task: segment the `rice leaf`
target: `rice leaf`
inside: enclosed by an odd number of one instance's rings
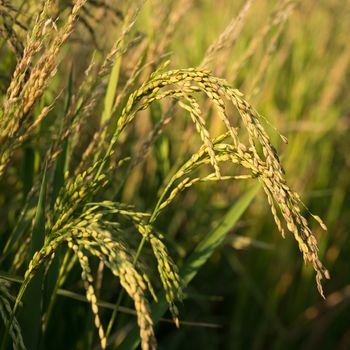
[[[40,268],[28,286],[25,292],[22,300],[23,306],[19,314],[20,325],[21,325],[24,341],[28,349],[37,349],[39,345],[41,325],[42,303],[42,288],[44,273],[43,268]],[[45,166],[40,191],[38,203],[35,216],[31,241],[30,252],[30,258],[43,246],[45,235],[45,210],[47,179],[47,175],[46,164]]]
[[[111,117],[114,103],[118,84],[120,69],[122,59],[122,55],[118,55],[115,60],[111,73],[109,80],[105,97],[104,102],[104,108],[101,120],[101,126],[103,126]]]
[[[54,172],[53,187],[51,200],[53,205],[64,182],[64,175],[68,168],[69,155],[68,152],[68,138],[65,138],[62,147],[62,149],[56,161],[55,171]],[[66,115],[70,107],[73,94],[73,76],[74,72],[72,65],[70,72],[68,82],[64,113]]]

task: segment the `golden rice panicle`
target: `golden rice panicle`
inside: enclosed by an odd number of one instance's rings
[[[116,240],[109,231],[101,226],[99,222],[90,224],[88,220],[76,221],[76,228],[71,232],[72,236],[70,240],[74,239],[77,243],[78,247],[82,247],[95,256],[107,266],[116,277],[119,277],[121,285],[125,290],[129,296],[133,299],[140,329],[140,336],[142,340],[142,349],[156,349],[156,342],[153,327],[153,322],[150,311],[149,303],[145,295],[147,290],[148,284],[136,269],[133,262],[133,259],[128,247]]]
[[[80,9],[83,7],[87,0],[76,0],[70,14],[62,29],[55,35],[52,44],[40,58],[34,67],[27,83],[26,84],[26,89],[24,95],[23,112],[26,113],[30,110],[36,101],[42,94],[50,78],[56,73],[57,65],[57,58],[59,51],[71,34]]]
[[[47,0],[30,34],[21,59],[18,63],[6,95],[0,115],[1,128],[0,131],[0,150],[1,154],[0,165],[0,176],[3,172],[15,147],[18,147],[21,143],[19,137],[24,134],[28,134],[27,129],[35,129],[32,127],[38,124],[38,119],[31,123],[29,121],[29,115],[36,103],[42,96],[51,79],[56,73],[58,64],[57,59],[60,49],[69,37],[72,31],[80,9],[85,4],[87,0],[76,0],[70,14],[63,27],[57,31],[56,26],[48,14],[53,1]],[[40,56],[33,65],[34,58],[40,51]],[[43,113],[39,115],[39,122],[44,116],[48,113]]]
[[[272,199],[277,203],[279,207],[288,229],[295,237],[303,254],[305,261],[311,262],[316,272],[316,278],[318,289],[321,295],[324,296],[321,283],[322,278],[329,279],[329,273],[319,260],[318,253],[317,241],[309,227],[307,221],[301,214],[302,203],[298,195],[289,188],[284,177],[284,171],[280,162],[277,152],[273,146],[268,135],[259,120],[259,116],[251,106],[243,99],[241,94],[237,94],[235,90],[231,89],[226,90],[232,98],[232,101],[239,111],[249,135],[250,149],[253,153],[253,160],[256,165],[265,168],[259,177],[266,188],[264,192],[271,193],[272,198],[268,197],[271,207],[272,213],[275,219],[277,226],[284,236],[284,231],[278,218]],[[255,146],[255,140],[257,140],[262,148],[264,159],[261,158]]]
[[[143,350],[150,350],[156,348],[156,341],[153,328],[153,322],[148,301],[145,295],[147,288],[147,284],[142,277],[137,271],[133,263],[131,256],[123,246],[117,243],[114,247],[112,255],[115,262],[111,269],[114,274],[120,278],[120,283],[130,297],[133,299],[139,325],[140,329],[141,344]],[[111,239],[105,238],[103,242],[108,243]]]
[[[119,268],[120,283],[129,295],[134,301],[135,308],[137,315],[138,323],[140,330],[141,345],[143,350],[152,350],[157,348],[156,340],[153,328],[153,321],[151,317],[150,309],[148,301],[145,296],[145,292],[148,287],[142,277],[138,274],[133,266],[129,261],[129,257],[125,251],[119,251],[119,258],[123,262]]]
[[[91,308],[94,315],[94,322],[95,326],[98,331],[101,347],[103,349],[105,349],[107,345],[107,341],[106,339],[104,330],[100,320],[97,302],[97,298],[94,290],[93,283],[93,278],[89,264],[87,256],[83,253],[81,248],[74,241],[73,239],[68,242],[69,247],[73,250],[78,259],[82,270],[82,274],[81,274],[84,285],[86,292],[86,296],[87,300],[91,303]]]
[[[33,28],[31,32],[28,36],[27,42],[24,48],[23,55],[21,59],[18,62],[12,77],[10,85],[7,91],[7,101],[5,104],[11,102],[14,98],[18,96],[21,87],[24,82],[26,73],[32,67],[34,55],[41,50],[43,43],[43,39],[47,29],[45,24],[48,19],[49,10],[52,4],[51,0],[46,1],[42,10],[37,17]]]
[[[45,246],[35,253],[30,261],[27,269],[24,275],[24,281],[23,285],[24,285],[30,281],[34,276],[38,268],[46,261],[47,261],[54,251],[58,244],[56,246],[56,241],[52,241],[50,245]]]
[[[181,285],[180,278],[178,274],[178,270],[175,264],[169,255],[168,251],[166,247],[162,241],[162,236],[158,237],[157,235],[152,232],[151,226],[143,223],[139,223],[138,228],[139,232],[149,241],[153,251],[155,257],[157,261],[157,265],[159,274],[166,294],[166,298],[171,312],[174,320],[177,326],[179,326],[178,311],[174,301],[177,299],[182,300],[183,297]]]
[[[199,133],[203,143],[205,146],[210,157],[211,163],[215,171],[217,178],[220,178],[221,176],[220,168],[216,159],[214,148],[208,131],[205,124],[205,120],[203,119],[201,111],[199,105],[195,99],[191,97],[186,97],[186,99],[190,105],[187,105],[179,101],[180,106],[184,109],[188,111],[195,126],[198,133]]]
[[[5,169],[10,159],[10,153],[8,149],[1,154],[0,159],[0,178],[1,178],[5,171]]]
[[[184,108],[190,113],[209,155],[210,161],[215,167],[218,177],[218,158],[215,152],[211,138],[204,130],[204,124],[199,116],[198,104],[192,95],[199,91],[205,92],[217,109],[232,138],[233,144],[236,148],[234,159],[241,159],[239,162],[253,171],[254,176],[258,176],[265,189],[274,219],[280,232],[284,237],[284,229],[278,215],[274,202],[276,203],[283,217],[288,230],[292,233],[297,241],[306,261],[311,262],[316,272],[317,287],[323,296],[320,280],[329,277],[328,271],[324,268],[318,257],[317,242],[308,226],[307,222],[300,213],[301,201],[289,188],[284,177],[284,171],[276,151],[268,135],[260,121],[260,116],[244,98],[240,91],[231,87],[225,80],[214,77],[207,70],[191,69],[182,69],[164,72],[160,71],[152,75],[149,81],[144,83],[141,87],[132,93],[118,121],[118,133],[122,131],[134,118],[138,111],[147,108],[152,101],[170,96],[174,96],[180,99],[180,106]],[[238,132],[227,117],[225,105],[223,98],[232,103],[236,108],[243,122],[244,128],[248,135],[249,144],[245,145],[240,141]],[[181,189],[191,185],[193,181],[188,178],[179,184]],[[164,93],[161,89],[178,84],[179,89],[168,89]],[[190,102],[190,105],[185,105],[182,101]]]
[[[87,197],[103,187],[107,184],[107,178],[103,173],[97,177],[94,177],[96,171],[100,165],[100,162],[96,162],[95,164],[76,176],[75,178],[71,178],[64,189],[62,189],[56,200],[54,208],[54,217],[53,221],[54,223],[51,231],[55,231],[64,225],[79,206]]]

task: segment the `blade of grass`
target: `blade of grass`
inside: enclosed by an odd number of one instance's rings
[[[62,146],[62,150],[58,156],[56,162],[54,174],[52,194],[51,201],[52,206],[53,206],[60,190],[63,185],[64,181],[64,175],[68,168],[69,159],[68,146],[68,138],[65,138]],[[67,88],[67,94],[65,103],[64,114],[66,116],[68,112],[70,107],[73,94],[73,81],[74,71],[72,66],[70,71]]]
[[[34,163],[35,165],[35,153],[32,147],[30,145],[25,148],[24,152],[23,167],[22,173],[23,191],[23,198],[24,202],[33,185],[34,180],[35,168]]]
[[[122,55],[118,55],[113,66],[108,84],[107,91],[105,96],[104,105],[104,110],[102,115],[101,124],[102,125],[111,117],[111,113],[112,111],[117,89],[119,77],[120,68],[122,57]]]
[[[188,258],[180,270],[180,274],[184,287],[187,286],[223,241],[227,235],[243,214],[260,189],[260,184],[257,183],[239,198],[237,202],[232,206],[223,219],[215,229],[207,234],[199,243],[193,252]],[[129,335],[118,348],[120,350],[127,350],[136,349],[140,342],[139,333],[139,329],[135,323]],[[165,296],[163,293],[157,303],[153,303],[152,308],[152,313],[155,326],[166,311],[168,307]]]
[[[47,276],[45,281],[43,313],[45,313],[43,324],[43,334],[45,334],[46,327],[55,301],[56,292],[58,287],[58,282],[59,270],[62,262],[61,249],[58,249],[55,253],[55,255],[47,273]],[[58,156],[55,166],[52,188],[51,202],[51,206],[53,209],[54,204],[61,189],[64,184],[65,174],[68,170],[70,155],[69,138],[65,138],[62,146],[62,150]],[[72,64],[70,71],[67,87],[67,92],[64,110],[64,117],[67,116],[71,103],[73,95],[74,71]]]
[[[117,55],[110,76],[108,84],[104,101],[104,108],[101,119],[100,124],[102,128],[111,117],[112,115],[118,84],[121,64],[123,55]],[[106,137],[106,132],[105,128],[102,132],[101,137],[102,140]],[[121,49],[123,45],[123,39],[120,43]]]
[[[42,307],[42,287],[44,275],[44,271],[42,267],[36,274],[32,281],[25,292],[22,300],[23,306],[19,315],[19,319],[21,326],[24,341],[28,349],[37,349],[40,341],[40,331]],[[45,235],[45,206],[47,179],[46,164],[43,172],[43,176],[40,190],[38,203],[35,216],[31,241],[30,254],[30,258],[43,246]]]

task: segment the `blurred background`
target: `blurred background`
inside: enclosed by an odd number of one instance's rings
[[[350,349],[350,241],[349,237],[350,211],[349,188],[350,142],[350,90],[350,0],[271,1],[189,0],[151,0],[144,2],[89,1],[69,44],[63,48],[58,72],[42,100],[49,102],[66,89],[69,72],[74,69],[74,86],[78,87],[93,55],[98,60],[105,56],[115,39],[123,29],[123,20],[131,7],[137,14],[136,25],[124,40],[117,94],[122,94],[135,67],[139,65],[145,67],[129,87],[131,91],[142,83],[149,74],[166,60],[170,60],[170,69],[204,66],[243,92],[247,99],[266,120],[265,126],[281,156],[289,186],[298,192],[306,206],[304,214],[310,221],[319,243],[321,259],[330,271],[331,279],[323,284],[327,298],[323,300],[317,291],[313,269],[305,265],[296,243],[291,234],[282,239],[275,225],[265,195],[260,191],[239,222],[185,291],[185,301],[179,305],[181,319],[192,323],[176,329],[174,325],[161,321],[156,331],[160,349],[334,349],[343,350]],[[120,149],[121,154],[136,154],[162,114],[168,113],[171,120],[143,160],[136,163],[120,192],[120,200],[146,210],[154,205],[155,198],[151,194],[157,192],[171,170],[198,148],[200,141],[189,119],[182,116],[184,111],[172,110],[169,101],[141,113]],[[165,235],[166,242],[178,266],[201,238],[216,225],[235,201],[250,185],[249,181],[234,181],[215,184],[200,184],[181,194],[159,219],[157,226]],[[84,343],[79,336],[83,331],[85,305],[59,297],[55,309],[57,319],[70,319],[69,323],[50,323],[47,338],[51,349],[84,349]],[[53,136],[55,124],[64,103],[64,92],[36,134],[25,145],[37,159],[48,140],[39,136],[49,131]],[[73,169],[93,136],[103,104],[102,97],[81,130],[71,162]],[[6,91],[17,57],[8,41],[2,40],[0,47],[0,90]],[[224,130],[210,104],[203,98],[202,106],[211,131],[215,136]],[[1,182],[2,202],[10,195],[11,186],[24,187],[14,180],[20,173],[19,167],[10,171],[6,182]],[[130,316],[123,315],[118,321],[120,340],[127,336]],[[28,19],[36,10],[34,1],[17,1],[16,6],[24,6]],[[322,218],[329,230],[324,232],[313,222],[308,210]],[[79,270],[67,279],[65,287],[74,289]],[[59,1],[61,18],[71,5],[70,1]],[[210,57],[210,46],[219,42],[220,49]],[[278,131],[289,139],[288,145],[281,143]],[[235,25],[235,30],[224,36],[230,26]],[[18,35],[25,36],[25,31],[17,27]],[[20,164],[23,156],[18,153],[16,161]]]

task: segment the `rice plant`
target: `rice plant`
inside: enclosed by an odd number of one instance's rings
[[[166,5],[159,1],[116,3],[112,1],[79,0],[71,1],[8,1],[0,0],[1,67],[0,135],[0,205],[2,213],[0,275],[1,349],[46,349],[58,335],[67,339],[58,341],[57,346],[79,349],[134,348],[140,343],[143,350],[157,348],[157,327],[164,322],[173,323],[181,332],[186,323],[181,312],[193,279],[218,249],[232,240],[232,231],[255,197],[265,200],[264,213],[252,213],[263,222],[272,218],[276,228],[284,238],[292,235],[305,262],[313,268],[318,292],[325,299],[321,280],[331,278],[322,261],[324,243],[319,251],[317,240],[318,230],[328,230],[320,217],[311,213],[287,176],[293,169],[288,162],[285,172],[281,159],[289,153],[287,137],[279,133],[268,120],[276,118],[259,102],[279,41],[289,46],[288,21],[301,5],[296,1],[287,0],[272,4],[247,1],[234,11],[233,17],[190,67],[176,55],[178,40],[176,35],[187,17],[194,18],[205,10],[190,0],[184,0]],[[254,10],[269,12],[258,31],[243,44],[239,41],[249,26],[249,17]],[[214,207],[219,195],[225,199],[225,211]],[[247,230],[244,247],[255,243]],[[228,261],[238,267],[235,256],[230,253]],[[324,91],[331,100],[337,93]],[[74,298],[91,305],[89,310]],[[307,158],[307,149],[297,156]],[[283,87],[273,87],[282,95]],[[131,326],[136,315],[137,327]],[[231,60],[235,49],[239,54]],[[237,240],[232,246],[241,247]]]

